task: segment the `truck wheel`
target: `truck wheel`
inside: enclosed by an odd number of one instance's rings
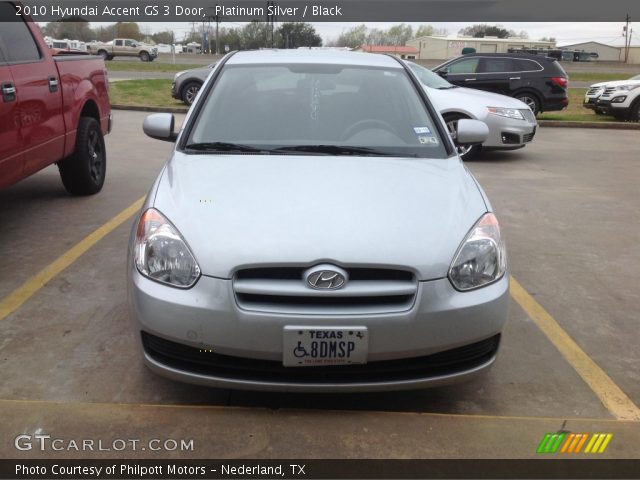
[[[468,116],[458,113],[451,113],[443,115],[443,117],[450,135],[455,142],[457,134],[457,124],[459,119],[468,119]],[[483,145],[471,145],[469,146],[456,146],[457,153],[463,161],[471,160],[478,155]]]
[[[141,52],[139,56],[140,56],[140,60],[144,62],[148,62],[150,58],[149,54],[146,52]]]
[[[193,102],[198,92],[202,85],[200,82],[193,81],[188,83],[182,88],[181,93],[181,97],[184,103],[190,106]]]
[[[113,60],[114,56],[112,55],[108,55],[106,59],[106,60],[110,61]]]
[[[75,150],[72,155],[58,163],[62,182],[68,193],[75,195],[89,195],[97,193],[101,190],[104,183],[106,172],[106,152],[104,139],[98,121],[90,117],[81,117],[78,125]]]
[[[99,52],[98,50],[98,55],[102,57],[104,61],[105,60],[110,60],[108,52],[104,50],[100,50]]]

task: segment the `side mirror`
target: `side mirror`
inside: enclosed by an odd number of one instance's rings
[[[445,69],[441,69],[436,72],[438,75],[444,78],[446,78],[448,75],[448,71],[445,67]]]
[[[454,141],[456,145],[461,146],[479,144],[484,143],[487,139],[489,135],[489,127],[483,122],[478,120],[468,119],[460,119],[457,123],[457,132]]]
[[[175,119],[174,114],[164,113],[155,113],[157,114],[152,114],[146,117],[143,123],[143,130],[146,135],[154,139],[166,141],[175,142],[178,136],[178,134],[174,131]]]

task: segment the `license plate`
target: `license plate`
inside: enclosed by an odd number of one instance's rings
[[[321,366],[359,364],[366,363],[368,350],[368,332],[366,327],[307,327],[285,326],[283,333],[283,365],[288,367]]]

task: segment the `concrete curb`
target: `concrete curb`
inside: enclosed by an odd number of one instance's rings
[[[640,123],[620,122],[592,122],[570,121],[546,120],[538,120],[539,127],[570,128],[582,128],[605,129],[628,130],[640,130]],[[171,113],[187,113],[189,108],[183,107],[163,107],[141,106],[120,105],[116,104],[110,107],[114,110],[122,110],[148,112]]]
[[[538,122],[539,126],[544,127],[567,128],[581,128],[604,129],[629,130],[640,130],[640,123],[622,122],[624,121],[616,122],[605,122],[573,121],[545,120],[539,120]]]

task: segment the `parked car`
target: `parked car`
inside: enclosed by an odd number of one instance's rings
[[[519,100],[499,94],[455,86],[428,69],[412,62],[405,62],[419,79],[437,110],[442,114],[450,134],[455,138],[457,124],[460,119],[474,119],[482,121],[489,127],[489,137],[482,145],[457,146],[461,158],[466,161],[475,157],[482,148],[493,149],[511,150],[521,148],[533,140],[538,125],[535,116],[528,106]]]
[[[0,103],[0,188],[6,187],[54,163],[58,164],[63,184],[68,192],[81,195],[97,193],[103,187],[106,171],[106,153],[103,135],[110,131],[112,123],[108,92],[107,73],[102,59],[79,52],[53,55],[54,51],[48,48],[36,24],[28,16],[17,17],[14,3],[0,2],[0,18],[17,19],[3,24],[0,30],[0,84],[2,99]]]
[[[102,56],[104,60],[111,60],[116,56],[120,56],[139,57],[141,61],[146,62],[153,61],[159,55],[155,46],[145,44],[132,39],[113,39],[115,40],[105,43],[98,42],[85,44],[88,52]]]
[[[179,72],[175,74],[171,89],[171,94],[174,99],[182,100],[186,105],[191,105],[195,99],[199,90],[209,74],[216,64],[214,63],[205,67],[201,67]]]
[[[432,69],[453,84],[510,96],[526,103],[535,114],[546,111],[562,110],[568,106],[568,77],[562,66],[555,58],[536,55],[522,54],[495,54],[478,53],[460,56],[446,62]]]
[[[612,82],[608,83],[603,92],[597,101],[596,108],[606,114],[612,115],[617,118],[636,122],[640,121],[640,77],[638,76],[626,81]]]
[[[510,298],[505,248],[497,220],[483,191],[460,159],[440,115],[406,65],[394,57],[342,51],[261,50],[232,53],[222,59],[208,78],[178,134],[171,114],[152,114],[143,123],[147,136],[177,142],[134,223],[130,238],[128,262],[128,299],[146,364],[155,372],[176,380],[217,387],[271,390],[328,391],[383,390],[421,388],[470,379],[490,367],[496,356]],[[466,119],[458,121],[457,144],[483,143],[489,133],[485,123]]]
[[[583,106],[600,114],[604,113],[603,109],[597,107],[598,100],[607,87],[625,86],[627,84],[631,82],[640,81],[640,75],[637,75],[625,80],[602,82],[597,83],[590,86],[585,95]]]

